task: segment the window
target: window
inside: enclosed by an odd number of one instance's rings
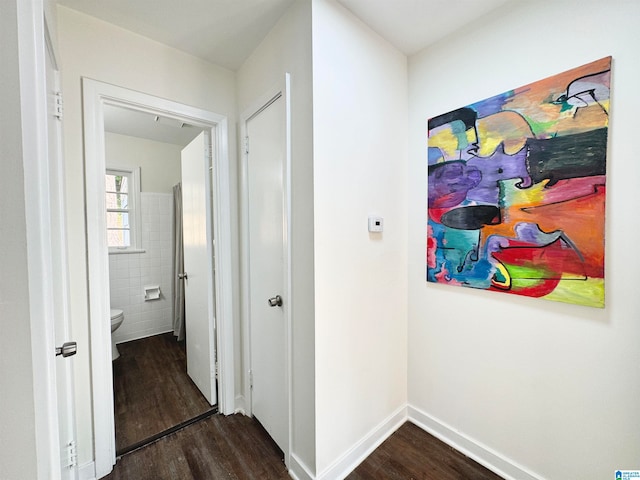
[[[141,250],[139,230],[140,226],[139,197],[139,168],[135,169],[107,169],[105,177],[106,210],[107,242],[110,253],[125,253]]]

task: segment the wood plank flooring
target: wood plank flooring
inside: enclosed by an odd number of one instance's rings
[[[260,424],[255,420],[241,415],[224,416],[215,414],[120,457],[108,480],[213,480],[217,479],[254,480],[278,480],[290,478],[283,462],[282,453]],[[120,452],[133,445],[185,421],[211,411],[209,404],[186,374],[186,357],[184,342],[180,343],[169,333],[118,345],[121,355],[114,363],[114,376],[116,439],[116,449]],[[348,476],[347,480],[502,480],[498,476],[464,456],[411,423],[406,423],[388,439]]]
[[[347,480],[381,479],[390,480],[406,480],[410,479],[421,480],[503,480],[499,476],[485,468],[411,423],[407,422],[379,447],[360,465],[348,476]]]
[[[184,342],[177,342],[171,332],[125,343],[119,344],[120,357],[113,362],[114,375],[114,399],[116,442],[116,451],[121,452],[128,447],[153,436],[174,426],[211,410],[211,406],[186,374],[186,354]]]
[[[120,458],[113,470],[104,480],[215,480],[219,479],[240,480],[282,480],[290,478],[282,459],[282,453],[257,421],[242,415],[233,415],[225,417],[221,415],[214,415]]]
[[[106,480],[212,480],[219,479],[242,480],[282,480],[290,478],[282,459],[282,453],[257,421],[241,415],[224,416],[214,415],[136,451],[122,457]],[[410,423],[406,423],[388,439],[348,476],[346,480],[501,480],[501,478]]]

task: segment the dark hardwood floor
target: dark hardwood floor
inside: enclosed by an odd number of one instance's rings
[[[250,480],[277,480],[290,478],[282,459],[282,453],[257,421],[242,415],[233,415],[225,417],[221,415],[214,415],[120,458],[111,474],[104,479],[109,480],[213,480],[221,479]]]
[[[502,480],[499,476],[485,468],[411,423],[407,422],[379,447],[360,465],[348,476],[347,480],[381,479],[392,480]]]
[[[113,471],[105,480],[214,480],[219,479],[242,480],[282,480],[290,478],[282,459],[282,453],[257,421],[241,415],[224,416],[214,415],[120,458]],[[348,480],[500,480],[501,478],[410,423],[406,423],[388,439],[348,476]]]
[[[186,372],[186,354],[184,342],[177,342],[171,332],[117,345],[121,356],[113,362],[114,375],[116,451],[120,452],[174,426],[210,411],[211,407],[188,376]]]
[[[290,478],[283,462],[282,453],[260,424],[255,420],[241,415],[207,415],[213,411],[186,373],[186,356],[184,342],[178,343],[170,333],[125,343],[118,346],[121,356],[114,363],[116,446],[117,452],[128,452],[119,458],[107,480],[205,480],[225,479],[246,480],[277,480]],[[498,476],[438,440],[411,423],[405,423],[348,476],[347,480],[502,480]],[[138,449],[137,445],[173,427],[198,416],[206,417]],[[128,446],[137,447],[129,453]]]

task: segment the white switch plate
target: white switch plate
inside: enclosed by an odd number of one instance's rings
[[[384,231],[383,230],[383,219],[382,217],[374,216],[369,216],[368,221],[368,228],[369,232],[375,233]]]

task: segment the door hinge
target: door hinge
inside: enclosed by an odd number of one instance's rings
[[[254,388],[253,387],[253,375],[252,370],[249,370],[248,375],[249,373],[249,377],[250,389]]]
[[[214,168],[214,164],[213,147],[212,143],[208,143],[206,149],[205,154],[207,161],[208,167],[210,172],[212,172]],[[211,193],[213,194],[213,190]]]
[[[244,139],[244,146],[245,154],[249,154],[249,138],[247,135]]]
[[[62,92],[59,91],[54,93],[54,115],[57,119],[62,120],[63,118],[63,99]]]
[[[77,447],[76,442],[77,441],[73,440],[66,444],[64,449],[65,451],[65,457],[63,461],[63,468],[72,468],[77,466]]]
[[[217,360],[215,363],[215,379],[217,380],[219,377],[219,365]]]

